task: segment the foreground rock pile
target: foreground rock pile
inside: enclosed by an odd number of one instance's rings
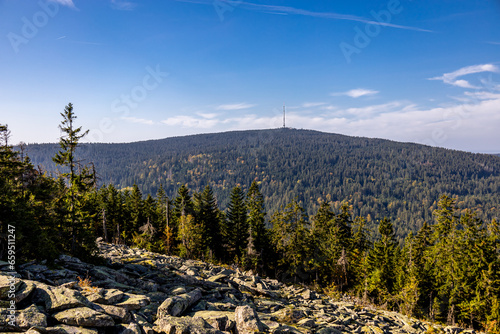
[[[349,333],[474,333],[474,331],[425,323],[393,312],[365,308],[345,301],[335,301],[308,289],[285,285],[275,280],[267,279],[199,261],[188,260],[100,242],[99,246],[102,256],[108,260],[108,266],[96,266],[85,263],[74,257],[61,256],[57,262],[58,269],[49,268],[42,263],[29,263],[18,267],[19,278],[12,282],[6,263],[0,265],[0,332],[53,333],[91,333],[148,334],[157,333],[176,334],[199,333],[311,333],[326,334]],[[15,288],[15,312],[9,309],[12,295],[8,292]]]

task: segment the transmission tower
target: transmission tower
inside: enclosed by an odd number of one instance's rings
[[[285,103],[283,105],[283,128],[286,128],[286,121],[285,123],[286,116],[285,118],[286,114],[286,110]]]

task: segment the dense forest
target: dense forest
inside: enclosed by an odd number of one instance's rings
[[[9,144],[8,126],[0,126],[0,256],[14,265],[34,259],[53,259],[62,253],[84,256],[97,262],[95,238],[101,237],[106,241],[131,245],[167,254],[237,266],[292,283],[310,285],[332,296],[348,293],[363,302],[381,305],[386,308],[433,321],[484,329],[491,333],[500,333],[500,225],[496,219],[480,219],[484,212],[459,207],[458,198],[444,194],[440,196],[429,220],[405,238],[398,241],[395,230],[396,223],[382,212],[375,219],[354,211],[355,198],[318,199],[318,208],[309,216],[299,198],[291,198],[272,213],[268,213],[262,184],[252,178],[249,183],[237,182],[224,185],[230,189],[224,209],[220,205],[210,182],[197,191],[184,184],[179,185],[173,197],[168,195],[160,182],[156,195],[144,194],[137,184],[123,190],[110,183],[99,187],[97,183],[98,168],[89,161],[85,163],[77,158],[81,139],[87,134],[75,125],[73,107],[70,103],[65,109],[60,127],[63,134],[52,161],[64,169],[55,178],[35,168],[24,151],[16,151]],[[466,168],[471,161],[464,156],[462,161],[456,161],[456,174],[482,173],[480,180],[493,179],[497,161],[486,156],[478,156],[475,163]],[[424,164],[436,163],[438,158],[429,154]],[[15,234],[15,244],[7,240],[10,234]],[[371,231],[367,223],[371,219],[376,230]],[[441,154],[463,154],[441,150]],[[424,178],[438,177],[429,172]],[[450,163],[448,159],[443,159],[442,164]]]
[[[285,128],[286,129],[246,131],[198,135],[124,144],[82,144],[78,153],[79,159],[95,163],[100,184],[113,184],[119,189],[130,188],[136,183],[143,194],[156,195],[161,184],[167,197],[174,197],[179,186],[186,183],[192,191],[201,192],[206,185],[210,185],[221,208],[227,208],[232,187],[239,183],[245,192],[252,182],[256,181],[264,197],[267,212],[275,212],[295,198],[305,209],[310,216],[318,210],[321,202],[325,201],[338,208],[343,200],[350,200],[354,215],[367,217],[367,225],[374,230],[376,220],[385,216],[392,218],[398,240],[422,227],[424,222],[432,220],[432,213],[436,208],[441,194],[458,197],[457,207],[475,209],[481,219],[499,218],[500,212],[500,158],[494,155],[476,154],[414,144],[364,138]],[[58,148],[57,144],[27,145],[23,151],[30,156],[34,165],[48,171],[56,171],[52,159]]]

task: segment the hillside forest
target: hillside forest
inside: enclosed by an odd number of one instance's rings
[[[173,196],[168,196],[161,182],[155,195],[144,195],[138,185],[119,190],[113,183],[97,186],[98,168],[89,162],[85,163],[76,157],[86,132],[75,125],[76,119],[72,105],[68,104],[63,112],[60,127],[62,134],[53,162],[62,167],[63,172],[53,176],[34,166],[27,155],[9,145],[10,131],[6,125],[0,126],[0,252],[2,260],[10,261],[15,253],[15,264],[37,259],[54,260],[61,252],[97,262],[95,239],[100,237],[109,242],[131,245],[161,253],[235,266],[294,284],[306,284],[333,296],[350,295],[365,303],[380,305],[388,309],[428,320],[485,330],[490,333],[500,333],[500,227],[497,219],[483,219],[485,211],[465,209],[456,198],[443,193],[432,208],[431,219],[426,219],[419,228],[408,232],[405,238],[396,238],[397,225],[385,211],[371,217],[354,210],[355,199],[350,197],[328,201],[326,196],[319,198],[312,214],[307,213],[298,197],[291,197],[270,215],[258,179],[246,184],[235,182],[231,187],[223,210],[210,183],[196,191],[181,183]],[[473,172],[477,166],[464,166],[457,178]],[[13,249],[8,242],[7,235],[14,233],[17,238]],[[370,195],[377,198],[378,190],[374,185]],[[426,179],[439,177],[428,173]],[[356,177],[354,168],[349,174]]]
[[[368,228],[377,230],[377,220],[386,216],[392,219],[398,243],[411,232],[421,229],[424,222],[432,221],[441,193],[456,198],[459,210],[473,209],[483,221],[500,217],[500,157],[484,154],[476,154],[409,143],[402,143],[385,140],[353,137],[307,130],[283,129],[240,131],[169,138],[150,141],[120,144],[79,144],[78,160],[94,163],[99,186],[112,184],[120,190],[137,185],[142,194],[156,196],[161,185],[168,198],[175,197],[180,186],[185,184],[194,192],[202,192],[207,184],[211,188],[221,209],[227,210],[232,188],[238,184],[247,193],[252,182],[256,181],[263,196],[266,212],[272,214],[296,199],[310,217],[319,210],[321,203],[326,202],[338,209],[343,201],[350,201],[353,215],[365,217]],[[55,165],[51,159],[59,149],[57,144],[35,144],[16,149],[29,156],[34,165],[57,176],[57,172],[68,172],[60,165]]]

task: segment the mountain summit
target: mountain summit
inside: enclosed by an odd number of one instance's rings
[[[430,221],[440,195],[459,196],[458,206],[478,209],[483,218],[499,217],[500,187],[500,157],[491,155],[470,153],[409,143],[403,143],[386,140],[347,136],[308,130],[282,128],[272,130],[237,131],[212,134],[203,134],[121,144],[84,144],[77,153],[80,159],[95,164],[102,184],[112,183],[119,188],[125,188],[137,184],[143,193],[155,195],[161,183],[169,196],[173,197],[181,184],[187,184],[192,191],[201,191],[207,183],[212,187],[222,207],[226,207],[231,188],[239,183],[244,190],[256,179],[265,198],[267,210],[270,214],[297,197],[309,214],[314,212],[322,200],[338,204],[347,199],[352,204],[354,214],[373,218],[369,225],[387,215],[395,222],[397,235],[402,236],[421,227],[424,221]],[[52,144],[28,145],[27,153],[34,163],[49,171],[56,170],[51,160],[58,147]]]

